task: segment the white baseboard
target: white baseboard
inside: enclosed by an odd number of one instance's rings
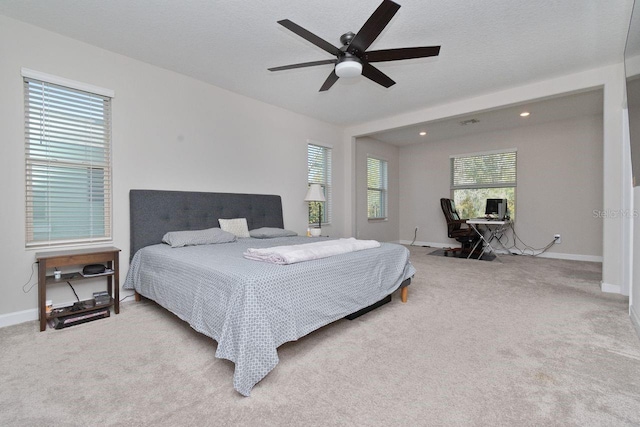
[[[561,259],[568,260],[572,260],[590,262],[598,262],[603,263],[603,257],[601,256],[588,255],[572,254],[558,253],[550,252],[546,252],[539,255],[537,257],[546,258]]]
[[[413,246],[422,246],[438,248],[447,248],[451,247],[460,246],[458,245],[447,244],[441,243],[427,242],[415,241],[417,242],[413,242]],[[411,245],[412,241],[404,240],[400,240],[399,243],[405,245]]]
[[[622,293],[621,286],[619,285],[615,285],[604,282],[601,281],[601,290],[602,292],[613,293],[621,294]]]
[[[0,315],[0,327],[4,327],[26,322],[36,320],[39,318],[37,309],[29,309],[22,311],[4,314]]]
[[[630,306],[630,315],[631,321],[639,338],[640,338],[640,317],[639,313],[635,311],[634,306]]]

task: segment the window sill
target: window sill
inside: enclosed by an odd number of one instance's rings
[[[25,245],[25,250],[40,250],[57,249],[61,249],[93,247],[97,247],[102,246],[105,244],[113,244],[113,238],[106,238],[101,240],[85,241],[54,242],[50,243],[31,243]]]
[[[368,218],[368,222],[387,222],[388,220],[388,218]]]

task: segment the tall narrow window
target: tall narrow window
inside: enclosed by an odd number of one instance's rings
[[[517,152],[514,148],[510,150],[454,156],[451,156],[451,186],[452,196],[459,214],[464,218],[473,218],[483,216],[485,212],[486,199],[494,198],[507,199],[510,217],[515,219],[516,203],[516,182],[517,172],[516,168]]]
[[[25,111],[26,206],[26,246],[40,246],[111,240],[111,97],[101,95],[29,77],[23,71],[24,81]]]
[[[368,205],[367,209],[368,215],[368,219],[386,219],[388,210],[387,199],[387,193],[388,181],[387,174],[387,161],[371,157],[367,157],[367,197]]]
[[[320,184],[324,192],[326,202],[321,202],[322,208],[322,224],[331,224],[332,201],[331,180],[331,148],[314,144],[308,144],[308,184]],[[309,224],[318,224],[319,214],[318,203],[309,203]]]

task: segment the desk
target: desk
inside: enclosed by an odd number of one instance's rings
[[[495,239],[501,244],[499,238],[511,223],[510,220],[491,220],[480,218],[466,220],[466,223],[470,225],[478,235],[480,239],[473,247],[467,258],[470,258],[479,244],[484,244],[483,249],[477,259],[480,259],[485,253],[490,252],[496,253],[495,249],[491,246],[491,242]],[[485,233],[479,229],[480,224],[484,226],[489,230],[489,235],[485,238]]]

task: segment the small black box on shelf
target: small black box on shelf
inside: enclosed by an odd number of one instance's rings
[[[95,303],[96,306],[109,304],[111,302],[111,298],[110,294],[106,291],[102,291],[98,292],[94,292],[93,295]]]

